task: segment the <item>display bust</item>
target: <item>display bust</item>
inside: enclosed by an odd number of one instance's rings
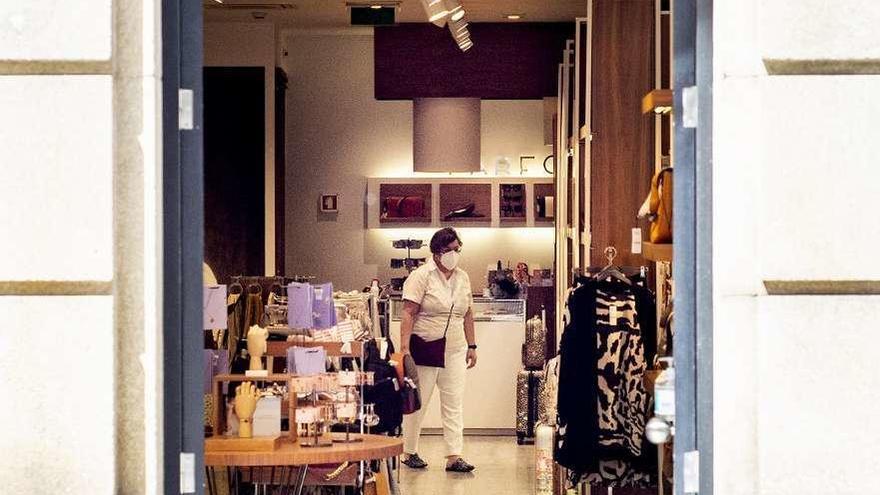
[[[264,369],[262,359],[267,350],[268,329],[253,324],[248,331],[247,336],[247,343],[248,353],[250,357],[250,361],[249,370],[258,371]]]

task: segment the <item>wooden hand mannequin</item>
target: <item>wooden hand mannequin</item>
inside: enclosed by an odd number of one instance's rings
[[[259,392],[256,386],[250,382],[243,382],[240,386],[236,387],[236,394],[234,408],[239,420],[239,438],[251,438],[253,435],[253,417],[259,397]]]
[[[268,329],[255,325],[250,327],[247,334],[247,343],[248,353],[250,357],[250,361],[249,370],[263,370],[262,357],[266,353],[267,347]]]

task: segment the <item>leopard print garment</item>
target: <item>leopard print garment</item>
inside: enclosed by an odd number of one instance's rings
[[[610,294],[599,290],[597,294],[597,341],[598,359],[597,372],[598,380],[599,444],[613,451],[615,447],[624,448],[636,457],[641,455],[648,401],[643,379],[647,367],[636,310],[636,301],[631,293]]]

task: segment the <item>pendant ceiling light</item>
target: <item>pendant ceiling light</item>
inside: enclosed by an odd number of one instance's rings
[[[422,3],[428,16],[429,22],[433,23],[439,27],[442,27],[446,24],[447,18],[450,14],[445,5],[444,0],[422,0]]]
[[[465,11],[462,5],[459,0],[443,0],[445,8],[449,14],[450,19],[453,21],[458,21],[462,19],[465,15]]]
[[[468,23],[463,14],[460,18],[454,19],[450,16],[448,24],[449,30],[457,44],[462,51],[466,51],[473,46],[473,42],[471,41],[470,34],[468,27]],[[463,9],[458,12],[464,12]]]
[[[440,27],[447,26],[457,44],[462,51],[466,51],[471,48],[474,44],[471,40],[467,22],[465,18],[466,12],[459,0],[421,0],[429,21]]]
[[[455,39],[458,40],[461,38],[469,35],[468,28],[467,30],[468,23],[462,19],[455,21],[450,20],[448,24],[448,28]]]

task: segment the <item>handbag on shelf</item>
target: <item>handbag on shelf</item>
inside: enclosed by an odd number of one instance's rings
[[[656,173],[652,179],[651,189],[649,197],[649,218],[651,222],[649,232],[649,240],[653,243],[672,243],[673,239],[673,167],[667,167]]]
[[[385,198],[383,207],[384,211],[384,217],[389,218],[420,218],[425,216],[425,199],[420,196],[391,196]]]
[[[430,341],[426,341],[421,337],[415,334],[410,335],[410,351],[412,358],[417,365],[442,368],[445,368],[445,359],[446,337],[454,307],[454,303],[450,309],[444,334],[442,338]]]

